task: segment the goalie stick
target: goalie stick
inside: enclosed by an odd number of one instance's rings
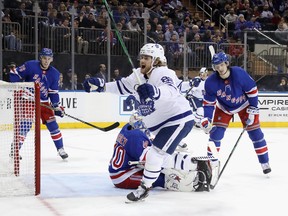
[[[106,127],[101,127],[97,126],[85,121],[73,116],[68,114],[64,112],[64,115],[71,118],[76,120],[82,123],[90,126],[99,130],[106,132],[112,130],[116,128],[121,124],[118,122],[113,123],[113,124]],[[46,104],[41,104],[41,106],[45,107],[54,111],[53,107],[45,105]]]

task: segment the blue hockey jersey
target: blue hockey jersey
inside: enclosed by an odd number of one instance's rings
[[[240,67],[234,66],[230,68],[230,75],[227,79],[223,79],[219,76],[218,72],[215,72],[208,77],[205,83],[205,90],[203,106],[204,108],[204,116],[210,119],[212,119],[215,106],[217,104],[218,107],[226,113],[231,114],[237,113],[249,105],[257,108],[258,102],[258,90],[255,82],[247,72]]]
[[[116,140],[112,157],[109,166],[109,170],[110,176],[114,184],[118,184],[124,180],[133,173],[137,172],[143,168],[135,169],[135,165],[129,165],[128,162],[131,161],[140,161],[145,160],[145,156],[143,153],[146,148],[152,144],[149,138],[141,130],[137,129],[132,130],[130,124],[126,124],[121,130]]]
[[[50,65],[48,69],[49,70],[43,71],[40,66],[40,61],[36,60],[26,61],[23,65],[17,67],[15,71],[10,71],[10,82],[34,82],[39,84],[40,86],[40,96],[41,102],[49,102],[49,98],[53,105],[61,103],[60,102],[60,100],[58,92],[58,85],[60,74],[60,73],[57,69]]]

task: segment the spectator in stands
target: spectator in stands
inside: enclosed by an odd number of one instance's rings
[[[90,28],[100,28],[102,29],[106,27],[96,21],[95,17],[93,13],[89,13],[87,23],[87,27]]]
[[[202,17],[201,19],[200,16],[199,12],[195,12],[194,15],[193,17],[192,15],[192,21],[191,19],[192,24],[197,25],[200,27],[201,25],[202,27],[203,21]],[[199,23],[200,22],[200,26],[196,23]]]
[[[100,36],[97,37],[96,40],[98,44],[97,47],[102,55],[102,53],[106,53],[105,54],[107,53],[106,48],[107,50],[108,36],[108,27],[109,26],[105,27],[103,31],[101,32]],[[113,31],[110,31],[110,48],[113,49],[116,44],[117,40],[114,36]]]
[[[192,26],[192,30],[188,33],[190,34],[187,34],[187,42],[190,42],[194,40],[194,36],[197,34],[200,34],[200,30],[198,26],[198,24],[197,26],[196,24]]]
[[[19,51],[23,50],[22,49],[22,42],[21,38],[17,29],[12,29],[10,33],[11,34],[9,34],[5,36],[4,37],[4,41],[6,46],[8,50]]]
[[[122,27],[120,28],[123,30],[128,30],[127,27],[126,23],[127,24],[125,17],[121,17],[119,23],[120,23]]]
[[[96,21],[104,27],[105,25],[106,27],[108,23],[107,16],[108,18],[108,13],[105,8],[105,10],[102,9],[96,19]]]
[[[192,59],[193,67],[199,67],[203,66],[203,62],[205,58],[204,56],[205,56],[204,52],[205,50],[205,46],[202,42],[200,34],[195,34],[193,41],[192,41],[193,43],[191,47],[192,51]]]
[[[211,42],[212,40],[212,34],[211,30],[208,30],[207,28],[207,30],[203,32],[202,37],[202,41],[205,42]]]
[[[67,90],[83,90],[83,86],[81,82],[80,84],[78,81],[78,76],[75,72],[73,76],[72,74],[70,81],[69,79],[69,83],[67,87]]]
[[[119,22],[121,17],[126,17],[124,18],[128,21],[130,17],[129,13],[128,13],[123,5],[118,5],[117,8],[117,10],[113,10],[113,7],[112,10],[113,16],[115,23],[118,23]]]
[[[288,87],[287,78],[285,77],[281,77],[280,83],[279,83],[277,87],[277,91],[288,91]]]
[[[269,10],[269,5],[267,4],[265,4],[263,8],[263,10],[260,15],[261,21],[259,22],[264,23],[270,23],[272,18],[273,18],[273,14],[272,11]]]
[[[147,43],[156,43],[156,42],[158,38],[158,35],[155,33],[156,32],[151,30],[151,26],[150,23],[147,23],[146,27],[148,28],[146,28],[147,34]]]
[[[173,34],[174,35],[176,36],[176,40],[178,43],[179,39],[179,34],[178,34],[176,30],[175,32],[174,26],[172,23],[168,25],[168,28],[164,35],[165,35],[165,41],[170,42]]]
[[[104,64],[100,64],[99,67],[99,71],[95,74],[95,78],[96,77],[103,79],[104,79],[105,82],[108,82],[108,78],[106,69],[106,65]]]
[[[288,26],[286,22],[282,21],[280,21],[278,25],[278,27],[275,32],[275,36],[279,42],[280,43],[287,44],[288,42]]]
[[[211,21],[208,19],[207,18],[204,22],[204,24],[205,25],[201,26],[200,31],[201,34],[204,34],[205,31],[210,30],[213,35],[214,33],[214,27],[211,25]]]
[[[250,20],[246,22],[246,29],[249,30],[253,30],[253,28],[258,29],[260,31],[262,30],[262,26],[261,25],[257,20],[257,18],[253,15]]]
[[[59,90],[68,90],[68,88],[65,84],[64,82],[64,78],[62,73],[60,73],[59,80],[59,85],[58,83]]]
[[[116,81],[122,79],[122,75],[121,77],[119,68],[115,68],[113,72],[113,77],[112,75],[111,81]]]
[[[48,25],[52,27],[57,26],[59,26],[61,22],[57,17],[58,13],[59,12],[55,9],[53,9],[49,12],[48,19]]]
[[[88,53],[89,43],[87,40],[86,41],[83,35],[82,29],[79,29],[79,22],[76,18],[74,21],[75,41],[76,39],[77,49],[77,53],[89,54]]]
[[[240,14],[238,17],[238,19],[235,24],[234,38],[237,40],[239,37],[242,41],[243,37],[243,31],[246,27],[246,25],[247,21],[245,19],[243,14]]]
[[[60,21],[61,20],[64,18],[63,13],[68,10],[67,9],[67,8],[65,4],[63,3],[65,2],[60,2],[60,3],[57,10],[57,17]]]
[[[227,19],[228,24],[228,28],[229,32],[228,33],[229,37],[232,37],[233,36],[233,32],[235,28],[235,24],[238,18],[238,15],[235,14],[234,8],[230,8],[229,12],[225,17],[226,21]]]
[[[22,22],[23,17],[25,17],[31,14],[26,8],[26,4],[25,2],[21,2],[19,5],[19,8],[15,10],[14,9],[13,17],[12,21],[15,22],[17,22],[21,24]]]
[[[88,22],[89,24],[89,22],[87,17],[84,11],[82,11],[78,14],[80,15],[74,19],[78,20],[79,24],[78,27],[82,28],[80,27],[88,28],[89,26]]]
[[[141,32],[141,30],[140,26],[137,21],[136,17],[131,17],[129,22],[127,24],[127,29],[130,31]]]
[[[167,51],[166,58],[167,56],[167,60],[169,64],[170,69],[171,68],[175,68],[178,64],[180,52],[179,41],[179,39],[177,39],[177,35],[176,34],[172,34],[171,38],[169,42],[166,47]]]

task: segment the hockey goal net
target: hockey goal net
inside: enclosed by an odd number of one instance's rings
[[[40,192],[40,99],[39,86],[33,83],[8,83],[0,80],[0,197],[9,196],[15,196],[38,195]]]

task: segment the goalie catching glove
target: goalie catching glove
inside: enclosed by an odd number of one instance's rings
[[[58,104],[52,104],[52,105],[54,112],[55,115],[61,117],[61,118],[64,117],[65,113],[64,107]]]
[[[104,79],[100,78],[98,78],[92,77],[87,79],[83,82],[84,90],[89,93],[92,91],[103,92],[105,87],[105,83]]]
[[[251,106],[249,106],[246,111],[248,114],[248,118],[245,123],[247,124],[245,125],[253,125],[256,119],[255,117],[258,115],[259,115],[259,108]]]

